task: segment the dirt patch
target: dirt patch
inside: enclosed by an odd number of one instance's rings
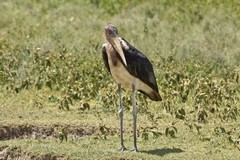
[[[84,128],[79,126],[62,126],[58,125],[50,126],[45,126],[25,125],[19,125],[17,126],[0,126],[0,140],[20,139],[27,138],[37,139],[42,138],[42,139],[54,137],[56,138],[63,129],[65,130],[68,136],[77,136],[92,135],[95,131],[96,129],[93,127]]]
[[[33,160],[31,159],[38,160],[52,160],[63,159],[65,160],[70,159],[67,156],[63,155],[32,155],[23,151],[19,148],[15,147],[16,148],[11,148],[7,146],[4,146],[0,147],[0,160],[12,160],[16,159],[21,160]]]
[[[59,138],[59,135],[64,131],[70,139],[71,136],[72,137],[91,135],[95,133],[96,131],[97,130],[93,127],[73,126],[63,126],[59,125],[47,126],[23,125],[13,126],[8,125],[10,126],[4,125],[6,126],[0,126],[0,140],[21,139],[25,138],[26,139],[38,139],[55,138]],[[33,155],[24,151],[20,148],[17,147],[11,148],[8,146],[0,146],[0,160],[10,160],[14,159],[23,160],[29,160],[33,159],[38,160],[47,160],[64,159],[69,159],[67,156],[63,155]]]
[[[17,125],[13,126],[9,125],[4,125],[0,126],[0,141],[3,140],[8,141],[6,140],[17,139],[34,139],[59,138],[60,140],[60,135],[63,135],[63,131],[67,136],[66,140],[70,138],[80,137],[89,135],[93,135],[97,136],[101,138],[106,138],[106,135],[112,134],[116,134],[116,133],[115,129],[108,128],[104,125],[94,126],[96,127],[84,126],[79,126],[65,125],[67,126],[59,125],[46,126],[26,125]],[[65,155],[55,155],[51,154],[41,155],[34,155],[25,151],[21,148],[20,147],[0,146],[0,160],[10,160],[14,159],[23,160],[32,160],[30,159],[38,160],[50,160],[63,159],[65,160],[70,158]]]

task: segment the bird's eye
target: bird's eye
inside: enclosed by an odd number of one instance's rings
[[[109,34],[113,36],[114,35],[114,31],[113,30],[109,30]]]

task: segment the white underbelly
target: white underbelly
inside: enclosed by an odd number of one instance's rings
[[[128,72],[122,63],[121,63],[119,59],[114,66],[112,58],[111,56],[115,55],[113,54],[117,54],[115,50],[114,51],[112,47],[109,43],[105,43],[104,46],[107,48],[108,62],[111,74],[115,82],[122,85],[122,87],[127,88],[128,88],[132,89],[132,85],[134,85],[136,90],[140,90],[145,92],[145,93],[150,95],[153,91],[153,89],[146,84],[141,81],[140,79],[133,76]]]
[[[128,88],[132,88],[132,84],[134,84],[136,89],[138,87],[138,83],[136,82],[138,82],[137,78],[136,78],[129,74],[129,73],[125,68],[119,61],[118,63],[115,67],[113,64],[110,68],[111,73],[113,78],[116,82],[117,83],[122,85],[123,87]]]
[[[121,84],[124,88],[128,88],[132,89],[132,85],[134,85],[136,90],[141,90],[145,92],[146,93],[150,94],[153,90],[149,86],[144,83],[139,79],[131,75],[126,69],[121,62],[118,62],[117,65],[113,66],[115,65],[109,64],[111,65],[110,70],[113,78],[116,83]]]

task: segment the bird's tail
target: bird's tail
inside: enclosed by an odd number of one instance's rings
[[[149,98],[154,101],[162,101],[162,98],[158,92],[154,91],[152,91],[150,95],[148,95]]]
[[[149,94],[148,94],[141,90],[139,90],[140,92],[148,96],[151,100],[156,101],[162,101],[162,98],[159,93],[154,90]]]

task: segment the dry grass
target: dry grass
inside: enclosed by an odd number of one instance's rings
[[[239,159],[239,124],[240,56],[239,52],[240,32],[239,9],[237,0],[223,2],[217,1],[156,1],[100,1],[96,0],[86,1],[55,1],[43,2],[26,0],[28,1],[0,1],[0,8],[1,13],[0,34],[0,138],[7,134],[12,134],[8,140],[0,141],[0,159],[12,158],[33,159],[161,159]],[[138,135],[139,153],[128,152],[121,152],[117,150],[119,144],[117,87],[106,71],[101,60],[101,46],[104,41],[103,32],[103,26],[108,22],[112,22],[118,27],[120,35],[142,51],[152,60],[163,101],[159,103],[149,101],[146,97],[139,94],[138,99],[139,114],[138,121]],[[132,132],[131,97],[130,90],[123,93],[125,111],[124,120],[124,131],[126,146],[131,149],[133,140]],[[114,7],[116,12],[111,11],[109,6]]]

